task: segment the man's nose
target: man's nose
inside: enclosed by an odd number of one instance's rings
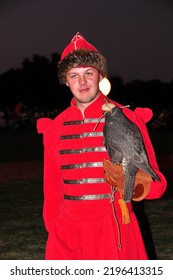
[[[86,77],[84,76],[80,76],[80,81],[79,79],[80,83],[81,84],[85,84],[86,82]]]

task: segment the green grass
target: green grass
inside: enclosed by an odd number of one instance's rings
[[[173,198],[171,199],[167,199],[165,200],[161,199],[154,201],[146,201],[145,204],[146,213],[147,213],[151,227],[151,230],[154,241],[156,254],[157,254],[158,259],[167,260],[172,260],[173,258]]]
[[[0,218],[1,222],[0,233],[0,259],[8,260],[10,259],[17,260],[21,259],[26,260],[33,259],[35,260],[44,259],[44,254],[46,237],[47,235],[44,228],[42,217],[42,205],[43,201],[42,186],[42,182],[38,180],[29,181],[13,181],[1,182],[0,191]]]

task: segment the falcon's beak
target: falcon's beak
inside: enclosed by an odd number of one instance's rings
[[[116,105],[112,103],[106,103],[102,105],[102,109],[104,113],[105,113],[112,110],[115,106],[116,108]]]

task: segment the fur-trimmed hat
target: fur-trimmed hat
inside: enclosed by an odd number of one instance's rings
[[[77,67],[92,67],[96,69],[101,73],[103,77],[107,76],[106,61],[106,60],[102,54],[98,52],[98,51],[93,45],[86,41],[84,37],[78,32],[67,46],[62,53],[60,60],[58,64],[58,74],[59,80],[61,84],[65,84],[66,82],[66,73],[71,69]]]

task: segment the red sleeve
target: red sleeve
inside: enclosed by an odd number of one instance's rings
[[[160,182],[158,181],[152,181],[149,194],[146,197],[146,199],[156,199],[161,197],[165,191],[167,186],[167,182],[165,177],[159,169],[154,149],[147,129],[146,124],[152,117],[153,115],[152,111],[148,108],[136,108],[134,112],[126,108],[123,110],[126,116],[134,122],[139,128],[141,132],[143,139],[149,162],[151,166],[154,170],[161,180]]]
[[[44,155],[44,177],[43,181],[44,189],[44,194],[43,213],[43,217],[46,229],[49,232],[52,222],[56,216],[58,212],[58,210],[60,199],[60,195],[59,193],[60,191],[58,175],[58,169],[56,164],[56,160],[54,158],[53,146],[53,142],[52,140],[56,138],[52,136],[55,132],[54,133],[53,124],[53,120],[51,120],[47,118],[42,118],[37,121],[37,127],[38,133],[43,133]]]

